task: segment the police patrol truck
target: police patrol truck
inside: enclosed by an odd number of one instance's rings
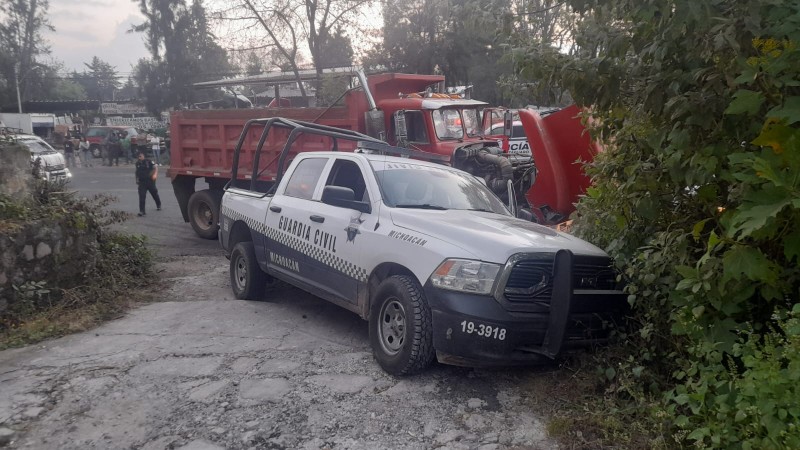
[[[273,118],[265,124],[260,146],[275,127],[292,131],[280,156],[276,182],[258,184],[260,145],[254,158],[252,183],[229,183],[222,199],[219,239],[230,260],[230,278],[234,295],[240,299],[261,300],[267,280],[279,279],[347,309],[369,321],[369,340],[378,364],[390,374],[403,375],[421,371],[436,358],[443,363],[471,366],[524,364],[557,357],[564,348],[600,342],[607,338],[606,324],[624,312],[625,298],[619,289],[610,259],[602,250],[582,240],[515,217],[509,207],[473,175],[447,166],[392,154],[407,152],[358,133]],[[358,140],[357,152],[320,151],[297,153],[283,176],[282,172],[293,141],[304,132],[334,141]],[[233,167],[241,167],[236,153]]]

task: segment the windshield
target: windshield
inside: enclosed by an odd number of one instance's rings
[[[53,153],[56,151],[47,144],[39,141],[33,140],[19,140],[18,142],[29,149],[32,154],[40,154]]]
[[[373,166],[384,197],[384,202],[391,207],[431,209],[481,210],[509,216],[508,211],[500,199],[493,194],[490,190],[471,175],[443,167],[441,168],[409,163],[391,163],[373,162]]]
[[[432,115],[435,129],[438,137],[443,140],[454,139],[461,139],[464,137],[461,117],[458,110],[452,109],[440,109],[432,111]]]
[[[478,113],[477,109],[463,109],[462,112],[464,126],[466,130],[467,135],[472,137],[479,135],[480,125],[480,121],[478,117]]]
[[[467,108],[462,110],[456,109],[443,109],[433,110],[432,114],[434,125],[437,135],[441,140],[458,139],[463,139],[466,129],[466,134],[471,137],[478,136],[480,131],[480,123],[477,108]]]

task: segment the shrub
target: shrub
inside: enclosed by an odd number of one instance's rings
[[[547,61],[522,61],[531,73],[556,69],[578,103],[589,106],[595,135],[607,148],[586,168],[595,183],[577,207],[575,230],[578,234],[605,247],[619,263],[627,279],[629,299],[635,312],[629,332],[621,335],[621,349],[612,349],[601,373],[609,380],[609,391],[626,408],[639,409],[643,420],[662,423],[666,411],[673,446],[692,445],[703,448],[799,448],[800,389],[798,385],[797,316],[800,300],[800,78],[800,8],[796,2],[728,0],[697,2],[693,0],[570,0],[581,16],[575,38],[582,49],[574,56],[554,55]],[[658,400],[658,406],[636,400],[642,396]]]

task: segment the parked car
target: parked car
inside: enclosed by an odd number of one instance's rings
[[[38,161],[40,165],[40,173],[42,178],[48,181],[52,181],[69,180],[72,176],[71,172],[66,166],[66,161],[64,155],[57,151],[40,137],[33,135],[18,134],[13,137],[16,142],[29,150],[31,154],[31,163],[34,164]]]
[[[90,144],[90,150],[95,158],[101,157],[101,149],[103,144],[111,131],[126,132],[131,139],[132,145],[131,150],[134,155],[139,149],[150,150],[144,137],[144,133],[140,133],[135,127],[115,126],[90,126],[86,133],[87,140]]]

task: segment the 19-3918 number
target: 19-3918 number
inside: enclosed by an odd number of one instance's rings
[[[479,336],[500,340],[505,340],[506,336],[506,329],[489,325],[480,324],[476,324],[472,321],[461,321],[462,331],[468,334],[476,333]]]

